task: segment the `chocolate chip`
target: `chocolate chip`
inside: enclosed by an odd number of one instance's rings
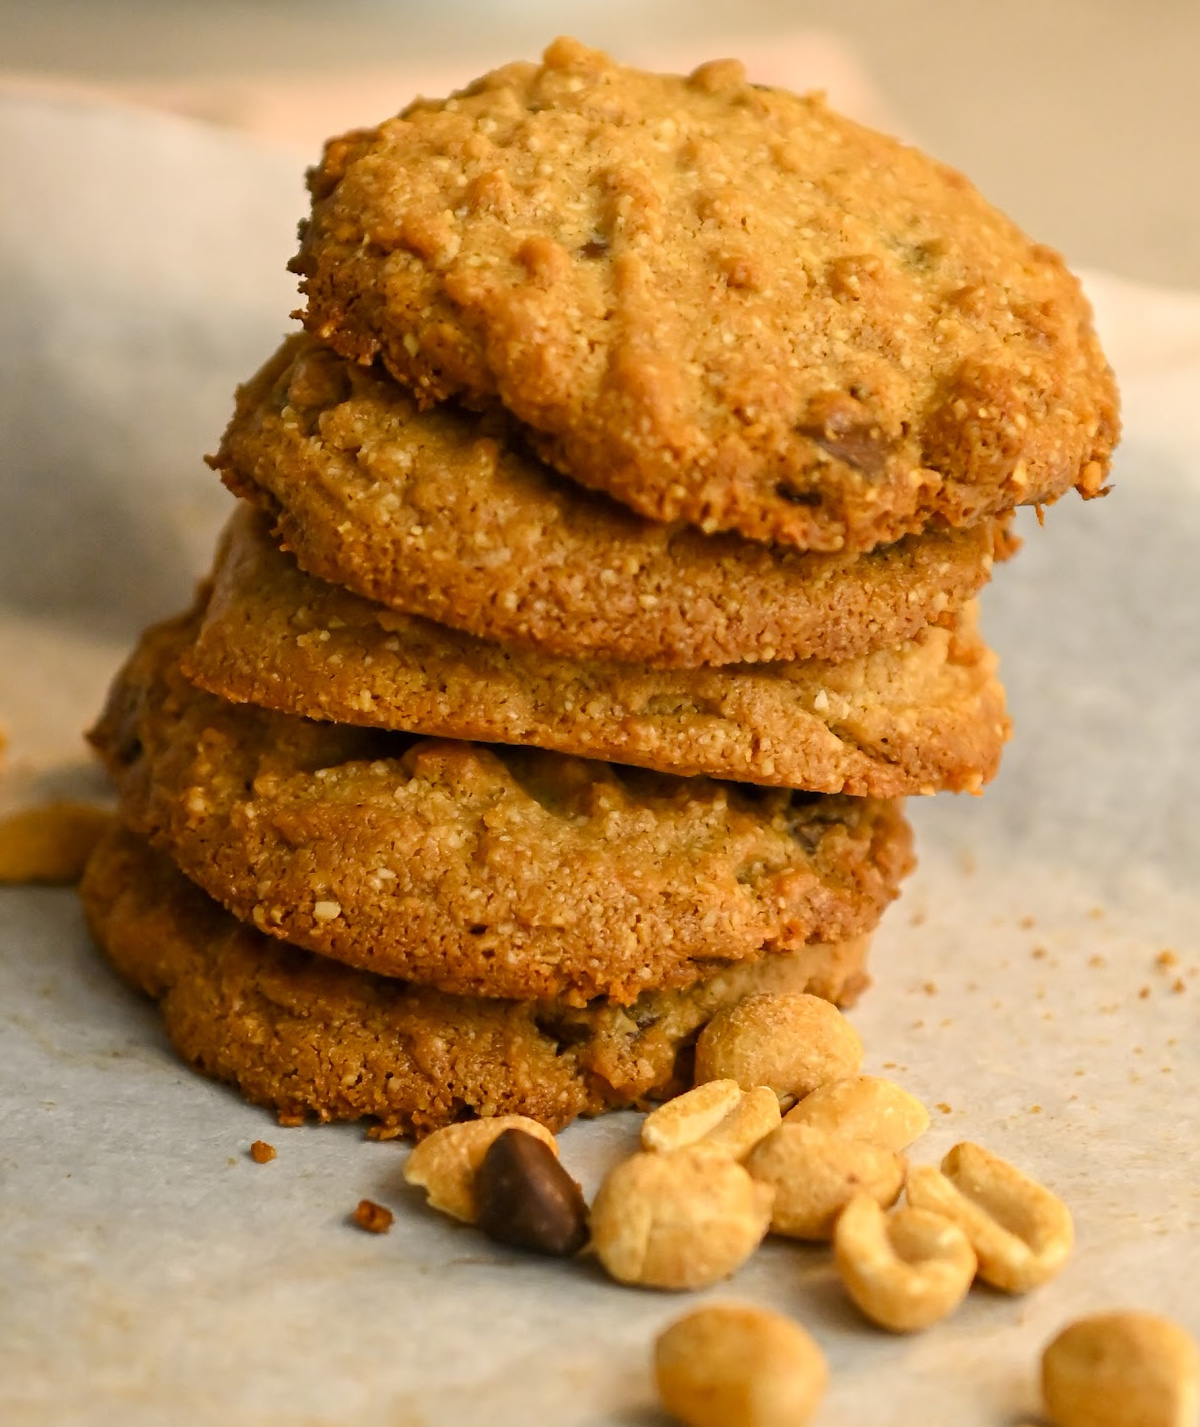
[[[588,1237],[588,1211],[582,1192],[546,1144],[518,1129],[507,1129],[491,1144],[476,1175],[475,1188],[479,1225],[493,1241],[551,1256],[570,1256],[583,1247]]]
[[[115,753],[116,761],[121,768],[129,768],[143,756],[144,748],[141,739],[131,731],[124,731],[116,746]]]
[[[793,505],[815,508],[822,503],[823,498],[820,492],[816,490],[801,490],[781,481],[776,487],[776,493],[780,498]]]
[[[835,459],[868,476],[880,475],[885,468],[893,446],[863,403],[848,395],[832,392],[823,394],[812,403],[808,421],[798,426],[797,431]]]

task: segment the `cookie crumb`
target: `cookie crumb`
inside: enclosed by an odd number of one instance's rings
[[[1138,998],[1144,1000],[1149,998],[1151,994],[1151,988],[1147,985],[1143,985],[1138,992]]]
[[[280,1110],[277,1114],[277,1122],[281,1127],[290,1128],[302,1126],[305,1122],[305,1115],[301,1112]]]
[[[394,1221],[393,1212],[384,1206],[365,1198],[359,1202],[352,1217],[355,1223],[365,1231],[374,1234],[383,1234],[389,1231]]]
[[[1155,959],[1155,964],[1160,970],[1164,971],[1175,968],[1179,963],[1179,957],[1173,950],[1166,948],[1159,952]]]
[[[947,1102],[939,1102],[934,1106],[939,1112],[945,1115],[952,1113],[952,1108]]]
[[[251,1145],[249,1151],[250,1156],[256,1164],[265,1164],[277,1158],[277,1152],[274,1146],[262,1140],[256,1140]]]

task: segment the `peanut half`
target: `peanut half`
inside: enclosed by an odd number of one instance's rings
[[[929,1166],[914,1167],[909,1174],[906,1196],[910,1205],[944,1215],[962,1228],[978,1258],[980,1279],[1008,1293],[1024,1293],[1051,1279],[1069,1258],[1075,1239],[1070,1211],[1054,1194],[1004,1160],[977,1145],[964,1141],[949,1151],[939,1170]]]
[[[721,1122],[741,1101],[743,1092],[735,1079],[720,1079],[707,1082],[663,1104],[650,1113],[643,1123],[640,1137],[645,1150],[667,1152],[693,1144]]]
[[[1042,1391],[1048,1415],[1056,1427],[1194,1427],[1200,1405],[1200,1355],[1193,1339],[1175,1322],[1153,1314],[1127,1311],[1101,1314],[1074,1321],[1047,1346],[1042,1357]]]
[[[719,1080],[705,1083],[657,1108],[642,1122],[641,1141],[646,1150],[667,1151],[692,1145],[736,1159],[744,1158],[755,1144],[779,1124],[781,1117],[777,1096],[769,1087],[759,1086],[745,1092],[734,1080]]]
[[[695,1079],[698,1084],[720,1079],[733,1079],[746,1091],[756,1086],[770,1086],[780,1100],[789,1103],[812,1092],[820,1086],[856,1072],[862,1064],[863,1050],[859,1036],[838,1009],[829,1002],[808,993],[766,993],[747,997],[713,1017],[699,1037],[696,1048]]]
[[[976,1273],[976,1256],[962,1230],[948,1219],[925,1210],[902,1208],[888,1215],[870,1195],[855,1195],[838,1218],[833,1241],[835,1262],[850,1297],[870,1321],[894,1332],[917,1332],[950,1315],[966,1297]]]
[[[863,1140],[894,1150],[906,1149],[929,1128],[930,1118],[923,1104],[908,1092],[886,1079],[860,1074],[833,1081],[816,1089],[795,1105],[785,1117],[787,1123],[805,1123],[849,1138]]]
[[[824,1240],[831,1238],[838,1215],[857,1194],[864,1193],[885,1207],[894,1203],[905,1183],[906,1162],[902,1155],[875,1145],[834,1135],[809,1125],[785,1122],[757,1145],[746,1160],[747,1170],[775,1190],[771,1227],[774,1232],[799,1239]]]
[[[737,1305],[708,1305],[673,1323],[657,1339],[654,1356],[656,1383],[665,1410],[688,1427],[802,1427],[812,1419],[827,1386],[828,1368],[822,1352],[802,1327],[781,1315],[761,1309]]]
[[[602,1184],[591,1209],[591,1245],[609,1274],[620,1282],[667,1289],[692,1289],[706,1286],[729,1276],[754,1252],[770,1226],[773,1192],[733,1160],[692,1147],[665,1153],[638,1153],[616,1166]]]
[[[478,1215],[475,1181],[478,1170],[492,1143],[508,1128],[518,1129],[543,1141],[558,1156],[556,1139],[542,1124],[523,1116],[511,1114],[452,1124],[432,1133],[416,1145],[405,1164],[403,1173],[406,1183],[424,1188],[430,1206],[464,1222],[476,1223]]]

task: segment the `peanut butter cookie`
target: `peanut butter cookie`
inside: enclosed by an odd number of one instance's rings
[[[423,413],[396,383],[351,364],[302,337],[291,339],[239,394],[236,412],[214,461],[231,489],[270,510],[284,543],[306,571],[405,613],[419,614],[490,640],[523,643],[572,658],[595,656],[665,667],[806,658],[842,659],[905,640],[973,595],[989,577],[994,553],[1007,553],[1003,533],[988,521],[968,530],[915,536],[866,556],[807,554],[649,521],[561,479],[511,440],[511,429],[496,413],[483,418],[446,404]]]
[[[557,468],[648,516],[815,550],[865,550],[940,522],[958,526],[1021,503],[1050,502],[1074,486],[1086,497],[1102,492],[1118,427],[1115,389],[1079,286],[1055,253],[1032,242],[949,167],[830,112],[821,99],[750,85],[735,61],[708,63],[686,79],[638,72],[569,40],[555,41],[539,66],[520,62],[495,71],[444,101],[417,100],[395,118],[331,141],[309,180],[313,206],[294,265],[307,298],[305,324],[327,344],[363,363],[376,357],[427,401],[462,395],[473,406],[503,405],[526,426],[531,443]]]
[[[97,846],[80,889],[93,934],[124,978],[159,1001],[168,1034],[180,1054],[198,1070],[236,1085],[247,1099],[293,1117],[310,1114],[324,1121],[372,1116],[384,1127],[418,1136],[472,1114],[522,1113],[556,1130],[574,1118],[686,1089],[688,1054],[697,1034],[714,1013],[754,991],[807,990],[845,1003],[864,985],[865,937],[835,946],[814,945],[721,971],[683,991],[645,993],[627,1008],[601,1002],[580,1010],[556,1002],[522,1002],[454,996],[342,966],[263,935],[229,915],[137,836],[117,828]]]
[[[462,994],[585,1002],[600,995],[628,1003],[645,990],[687,985],[722,966],[819,941],[843,941],[871,930],[911,864],[909,831],[897,803],[678,778],[530,749],[442,741],[313,721],[220,700],[187,684],[177,662],[195,627],[194,615],[149,630],[114,686],[107,710],[91,736],[115,777],[124,818],[236,915],[277,937],[352,964]]]
[[[963,607],[949,628],[928,626],[906,644],[834,665],[818,661],[678,671],[615,663],[575,661],[484,641],[415,616],[400,615],[305,574],[269,540],[263,521],[241,502],[222,540],[198,637],[182,658],[185,674],[220,697],[323,720],[484,742],[521,744],[684,775],[696,774],[813,791],[886,797],[948,789],[977,791],[997,768],[1009,726],[994,656],[976,633],[974,605]]]

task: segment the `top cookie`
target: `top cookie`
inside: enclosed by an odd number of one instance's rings
[[[459,393],[473,405],[504,404],[528,429],[541,455],[584,484],[606,490],[643,514],[815,550],[867,549],[938,522],[962,525],[1019,503],[1050,502],[1074,485],[1087,497],[1102,491],[1118,427],[1115,390],[1079,286],[1053,252],[1032,243],[955,172],[909,148],[830,113],[821,100],[747,85],[740,64],[716,61],[683,80],[626,69],[572,41],[558,40],[540,65],[511,64],[441,102],[419,100],[377,128],[332,140],[310,179],[314,207],[294,263],[307,298],[306,326],[341,353],[366,363],[376,357],[431,401]]]

